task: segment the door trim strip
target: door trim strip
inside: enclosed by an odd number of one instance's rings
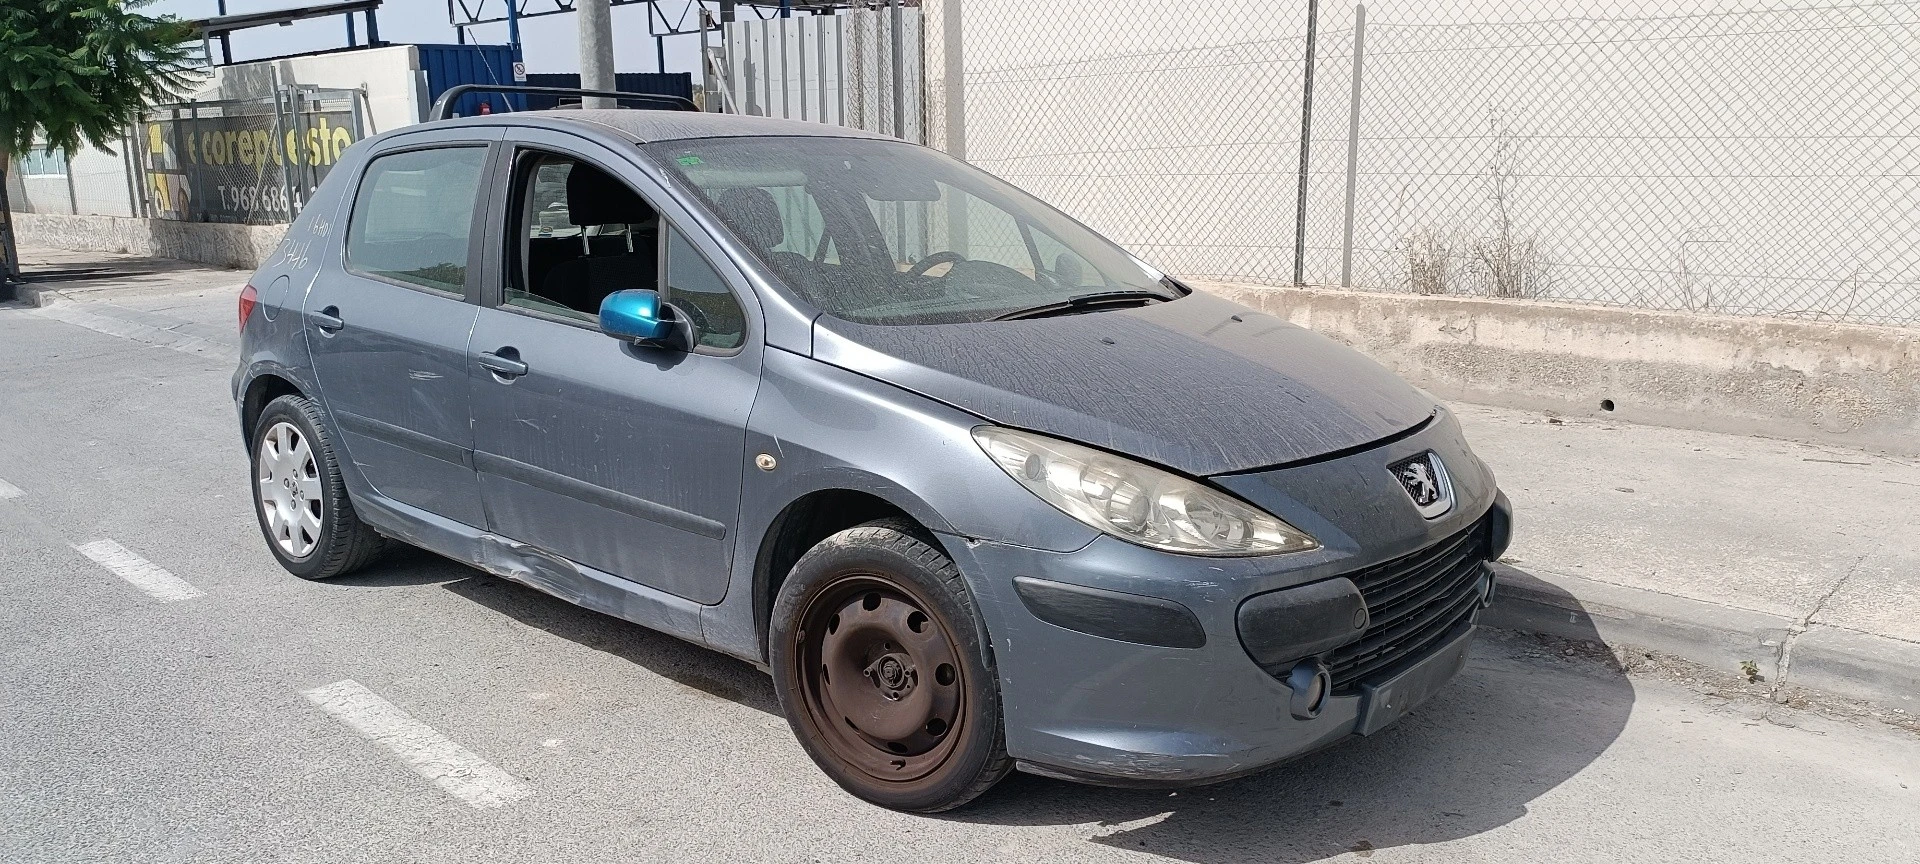
[[[337,409],[332,412],[344,430],[417,452],[428,457],[470,469],[474,468],[473,451],[428,435],[368,417]]]
[[[726,526],[721,522],[651,501],[599,486],[522,462],[490,453],[476,451],[472,453],[473,464],[477,470],[670,527],[716,540],[724,540],[727,533]]]

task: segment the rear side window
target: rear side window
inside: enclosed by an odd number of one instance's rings
[[[480,146],[407,151],[374,158],[363,175],[350,220],[346,249],[346,264],[351,270],[454,294],[464,293],[470,231],[487,152]]]

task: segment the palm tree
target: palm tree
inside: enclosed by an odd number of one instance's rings
[[[77,150],[84,141],[105,151],[150,103],[182,98],[190,82],[189,72],[199,55],[192,26],[172,16],[146,16],[137,11],[154,0],[0,0],[0,256],[0,292],[19,276],[10,217],[5,196],[6,171],[13,154],[30,150],[39,135],[48,149]]]

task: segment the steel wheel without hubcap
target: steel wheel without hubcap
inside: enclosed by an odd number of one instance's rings
[[[964,670],[954,642],[927,605],[884,576],[868,574],[847,575],[818,593],[801,617],[801,632],[797,635],[803,707],[822,734],[818,737],[841,761],[880,781],[913,782],[941,768],[962,736],[967,709]]]
[[[283,554],[293,559],[303,559],[311,555],[320,541],[322,512],[321,483],[317,464],[307,439],[294,424],[282,420],[267,430],[255,455],[255,472],[258,502],[269,536]]]

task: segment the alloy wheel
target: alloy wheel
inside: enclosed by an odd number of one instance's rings
[[[280,421],[267,430],[255,455],[257,497],[270,537],[282,553],[293,559],[302,559],[312,554],[320,540],[322,511],[321,486],[317,464],[307,439],[293,423]]]

